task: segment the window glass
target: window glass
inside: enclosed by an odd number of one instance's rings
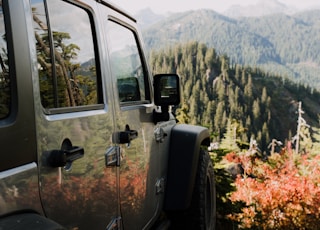
[[[8,52],[6,38],[6,33],[4,19],[4,14],[2,6],[2,1],[0,0],[0,119],[2,119],[8,116],[10,112],[11,97],[10,80],[9,70],[8,59]]]
[[[111,67],[113,76],[116,78],[117,82],[119,97],[120,102],[145,101],[149,99],[146,92],[147,87],[146,86],[146,75],[143,67],[142,60],[140,55],[139,48],[136,41],[135,34],[129,29],[117,23],[110,21],[108,29],[109,43],[109,48],[111,60]]]
[[[97,64],[94,46],[93,33],[91,27],[91,21],[87,11],[77,6],[61,1],[46,1],[32,0],[32,5],[34,26],[37,52],[41,99],[42,104],[46,109],[55,108],[81,106],[97,104],[100,102],[98,89]]]

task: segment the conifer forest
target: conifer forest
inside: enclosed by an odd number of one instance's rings
[[[315,89],[305,85],[293,82],[285,77],[270,74],[258,68],[231,63],[228,56],[218,54],[215,49],[199,42],[189,42],[158,50],[151,50],[149,55],[150,65],[154,74],[161,73],[176,73],[180,76],[182,84],[182,102],[180,106],[173,109],[180,123],[195,124],[208,127],[211,134],[211,144],[209,148],[215,167],[217,195],[217,229],[318,229],[320,222],[320,159],[319,151],[320,131],[319,127],[320,101],[320,93]]]

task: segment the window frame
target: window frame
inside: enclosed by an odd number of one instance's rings
[[[9,0],[2,0],[2,6],[4,25],[5,32],[7,40],[6,43],[9,71],[9,80],[10,78],[9,89],[10,103],[8,104],[8,108],[9,110],[6,116],[0,118],[0,126],[7,125],[12,123],[16,120],[18,103],[17,89],[16,74],[15,59],[14,54],[13,41],[11,23],[11,17],[9,7]]]
[[[109,27],[109,23],[113,23],[126,29],[131,32],[134,38],[135,44],[137,48],[139,57],[141,63],[141,67],[143,71],[144,83],[144,90],[145,98],[143,101],[142,99],[137,101],[130,101],[120,102],[119,98],[119,94],[118,87],[115,87],[116,89],[117,94],[115,96],[118,98],[121,109],[123,107],[130,107],[138,105],[148,105],[152,103],[151,90],[149,75],[148,68],[145,56],[142,47],[141,42],[139,38],[138,33],[135,28],[124,22],[112,16],[110,16],[107,21],[107,27]],[[110,42],[111,38],[110,37],[107,28],[107,39],[108,45],[110,48]],[[117,85],[117,77],[112,74],[112,78],[114,82],[115,80],[115,85]],[[110,61],[110,66],[111,70],[113,68]],[[110,53],[108,53],[109,57],[111,60]]]
[[[89,20],[91,33],[95,64],[96,76],[97,104],[92,104],[75,106],[71,106],[57,107],[57,102],[53,102],[55,107],[51,108],[45,108],[41,100],[41,105],[45,114],[48,115],[63,114],[67,113],[82,112],[94,110],[99,110],[104,109],[105,105],[104,104],[103,80],[102,77],[100,56],[98,39],[96,30],[95,25],[96,27],[96,21],[91,9],[85,5],[78,4],[65,0],[60,0],[74,7],[76,7],[84,11],[87,15]],[[49,12],[49,7],[47,3],[48,0],[42,0],[44,6],[46,22],[48,27],[48,33],[50,45],[50,55],[52,67],[53,79],[52,84],[54,89],[54,83],[57,79],[56,71],[54,67],[56,64],[56,59],[54,56],[54,44],[52,36],[53,36],[53,32],[51,29],[51,18]],[[58,99],[57,94],[57,90],[53,89],[52,95],[55,101]]]

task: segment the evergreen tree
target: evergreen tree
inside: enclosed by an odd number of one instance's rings
[[[299,147],[300,145],[300,151],[303,153],[309,153],[313,148],[313,143],[309,128],[308,126],[302,126],[300,130],[300,142]]]
[[[263,87],[261,97],[261,102],[263,105],[267,105],[268,99],[267,91],[266,87]]]
[[[244,92],[245,99],[249,105],[251,104],[253,97],[253,92],[252,90],[253,86],[251,74],[249,74],[248,79],[248,80],[245,85]]]
[[[181,106],[182,107],[177,110],[177,119],[180,123],[184,124],[188,124],[190,123],[189,108],[189,107],[187,103],[183,102]]]
[[[224,120],[223,115],[225,111],[225,103],[222,101],[218,103],[216,111],[214,118],[214,128],[216,131],[221,130],[222,127],[223,129],[223,124]]]
[[[226,131],[222,140],[221,141],[220,148],[223,149],[230,151],[239,152],[240,150],[236,142],[237,138],[236,134],[237,128],[236,124],[232,124],[231,119],[228,119],[227,125],[226,127]]]
[[[270,141],[270,137],[267,123],[265,121],[263,124],[262,130],[261,149],[267,149],[268,144]]]
[[[254,120],[254,126],[257,131],[260,123],[261,124],[262,123],[261,118],[261,113],[259,99],[257,98],[258,99],[254,100],[252,108],[252,112]]]

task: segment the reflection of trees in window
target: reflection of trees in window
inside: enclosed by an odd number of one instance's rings
[[[64,25],[55,25],[54,18],[62,16],[61,12],[65,10],[71,12],[76,10],[77,15],[81,15],[86,14],[87,21],[80,22],[85,23],[90,27],[90,19],[85,11],[73,5],[62,2],[56,4],[63,4],[59,8],[59,12],[54,11],[56,7],[49,8],[49,22],[46,21],[44,7],[39,5],[34,1],[38,8],[33,8],[33,16],[37,51],[40,87],[42,105],[46,108],[70,107],[94,104],[98,104],[96,70],[96,64],[93,56],[82,63],[75,61],[79,57],[80,47],[72,42],[78,42],[73,40],[68,32],[62,32],[50,30],[55,26],[59,29],[62,27],[67,29],[76,25],[66,19]],[[81,40],[88,44],[88,48],[92,47],[93,41],[92,37],[85,31],[79,36]]]
[[[10,78],[9,74],[8,57],[6,42],[6,33],[4,23],[4,17],[2,7],[2,1],[0,0],[0,33],[1,37],[0,42],[0,119],[5,118],[9,113],[10,103],[11,99],[10,94]]]

